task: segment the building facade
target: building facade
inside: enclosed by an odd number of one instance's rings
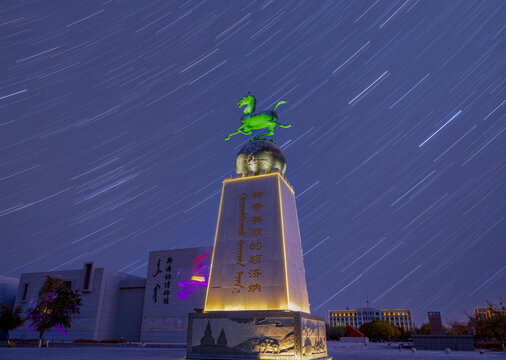
[[[212,247],[201,247],[175,250],[157,251],[150,253],[149,257],[143,308],[140,340],[147,342],[159,342],[186,343],[188,320],[188,314],[204,307],[210,263],[212,252]]]
[[[359,308],[352,310],[329,310],[329,325],[334,327],[345,326],[349,325],[355,328],[359,328],[363,324],[371,322],[374,320],[382,321],[386,321],[407,332],[412,331],[414,328],[411,309],[383,309],[368,307],[363,308]]]
[[[71,328],[66,334],[52,329],[44,338],[54,341],[86,339],[84,340],[115,340],[182,343],[186,342],[188,314],[204,307],[212,247],[193,248],[150,252],[147,270],[147,279],[106,269],[91,262],[84,263],[82,269],[45,272],[23,273],[20,278],[14,306],[21,306],[24,314],[35,303],[40,289],[47,276],[61,278],[70,288],[79,290],[83,298],[79,316],[72,320]],[[38,339],[39,334],[27,327],[27,322],[10,333],[11,338]]]
[[[497,312],[506,314],[506,310],[497,310],[491,311],[491,308],[489,307],[477,307],[474,309],[475,317],[478,319],[484,320],[492,318],[491,317],[493,312]]]
[[[60,278],[72,289],[80,289],[82,296],[82,304],[79,317],[73,320],[71,329],[67,335],[54,330],[49,332],[48,337],[55,341],[84,339],[93,340],[110,340],[123,338],[127,339],[138,340],[140,335],[140,328],[142,313],[143,298],[145,287],[145,279],[135,276],[124,274],[106,269],[90,262],[84,264],[82,269],[46,272],[25,273],[21,275],[15,304],[15,306],[22,306],[24,314],[35,303],[40,288],[48,276]],[[29,329],[25,324],[11,332],[11,337],[16,338],[38,339],[38,333]]]

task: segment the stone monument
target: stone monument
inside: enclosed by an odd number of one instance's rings
[[[286,169],[286,159],[281,149],[271,141],[263,138],[271,133],[254,138],[241,149],[236,160],[236,176],[226,178],[223,184],[205,306],[202,313],[190,313],[188,326],[187,359],[330,359],[327,355],[325,322],[322,318],[310,314],[294,191],[284,176]],[[271,130],[269,121],[277,122],[277,115],[274,111],[254,114],[254,97],[248,94],[253,103],[237,103],[249,107],[250,112],[242,117],[249,116],[250,129],[255,117],[267,113],[272,117],[264,125]]]

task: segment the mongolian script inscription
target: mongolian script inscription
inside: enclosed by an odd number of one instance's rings
[[[172,258],[168,257],[166,261],[164,278],[163,285],[163,292],[161,291],[162,287],[160,284],[159,279],[157,279],[156,284],[153,289],[153,293],[152,298],[153,303],[157,303],[160,296],[160,292],[162,292],[163,298],[163,304],[168,304],[169,302],[170,289],[170,285],[172,265]],[[162,274],[161,265],[162,261],[160,257],[157,262],[157,267],[151,277],[158,278],[158,275]]]
[[[238,231],[238,235],[241,236],[245,236],[246,234],[244,230],[244,224],[246,217],[247,219],[247,214],[245,211],[246,198],[249,196],[243,192],[240,196],[240,203],[239,207],[240,211],[239,220],[239,225],[240,227]]]
[[[240,238],[237,242],[235,264],[245,268],[246,266],[244,259],[249,263],[247,269],[241,269],[235,272],[233,293],[240,293],[242,289],[247,289],[247,293],[261,292],[262,287],[260,280],[263,273],[261,267],[263,256],[262,252],[263,248],[262,233],[263,228],[259,226],[264,222],[262,211],[264,204],[260,202],[263,196],[263,192],[257,191],[250,195],[243,193],[239,195],[239,228],[236,232]],[[252,204],[248,207],[253,210],[253,215],[248,218],[246,210],[246,198],[252,199]],[[245,228],[248,223],[252,225],[246,230]]]

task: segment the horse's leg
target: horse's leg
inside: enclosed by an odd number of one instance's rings
[[[271,120],[275,123],[275,125],[282,127],[280,128],[289,128],[292,126],[289,124],[282,124],[277,122],[278,118],[276,117]]]
[[[231,136],[241,133],[247,135],[251,135],[252,133],[250,129],[246,127],[242,126],[240,127],[239,127],[237,131],[233,133],[229,134],[227,138],[225,138],[225,140],[229,140]]]
[[[283,128],[289,128],[292,126],[289,124],[285,124],[287,125],[283,124],[277,123],[277,125]]]
[[[258,137],[269,136],[274,135],[274,127],[277,125],[274,123],[270,124],[269,123],[267,127],[269,131],[269,132],[258,135]]]
[[[225,139],[225,140],[229,140],[231,136],[241,133],[243,132],[240,130],[236,130],[238,131],[229,134]]]

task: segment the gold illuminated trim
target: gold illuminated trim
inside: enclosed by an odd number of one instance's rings
[[[229,179],[225,179],[224,182],[225,183],[240,181],[250,180],[251,179],[256,179],[266,177],[276,176],[279,178],[281,178],[294,195],[294,191],[292,187],[280,173],[274,172],[274,173],[258,175],[254,175],[252,176],[235,178]]]
[[[279,203],[281,222],[281,228],[283,247],[284,264],[285,274],[286,289],[287,299],[287,309],[291,310],[290,309],[289,285],[288,278],[287,264],[286,251],[286,247],[284,229],[283,211],[282,200],[281,191],[281,187],[279,179],[282,176],[278,176],[278,187]]]
[[[220,205],[217,224],[216,229],[212,255],[211,264],[209,275],[208,286],[207,286],[205,303],[204,308],[204,312],[206,311],[209,292],[209,289],[211,285],[211,279],[214,262],[214,258],[217,241],[218,233],[220,225],[221,213],[222,213],[223,199],[224,194],[225,182],[224,182],[222,186],[222,191],[220,201]]]
[[[293,200],[294,202],[294,207],[295,211],[297,228],[298,234],[299,243],[301,251],[302,261],[303,263],[303,257],[301,240],[300,229],[299,223],[297,206],[294,191],[293,193],[293,189],[292,192],[294,196]],[[304,308],[300,310],[310,313],[310,309],[309,298],[307,298],[307,304],[305,303],[301,304]],[[305,292],[307,295],[307,283],[306,286]],[[305,275],[305,268],[304,271],[304,278],[306,278]],[[306,299],[302,299],[303,302]]]
[[[193,281],[201,282],[205,282],[205,277],[199,276],[192,276],[191,279]]]

